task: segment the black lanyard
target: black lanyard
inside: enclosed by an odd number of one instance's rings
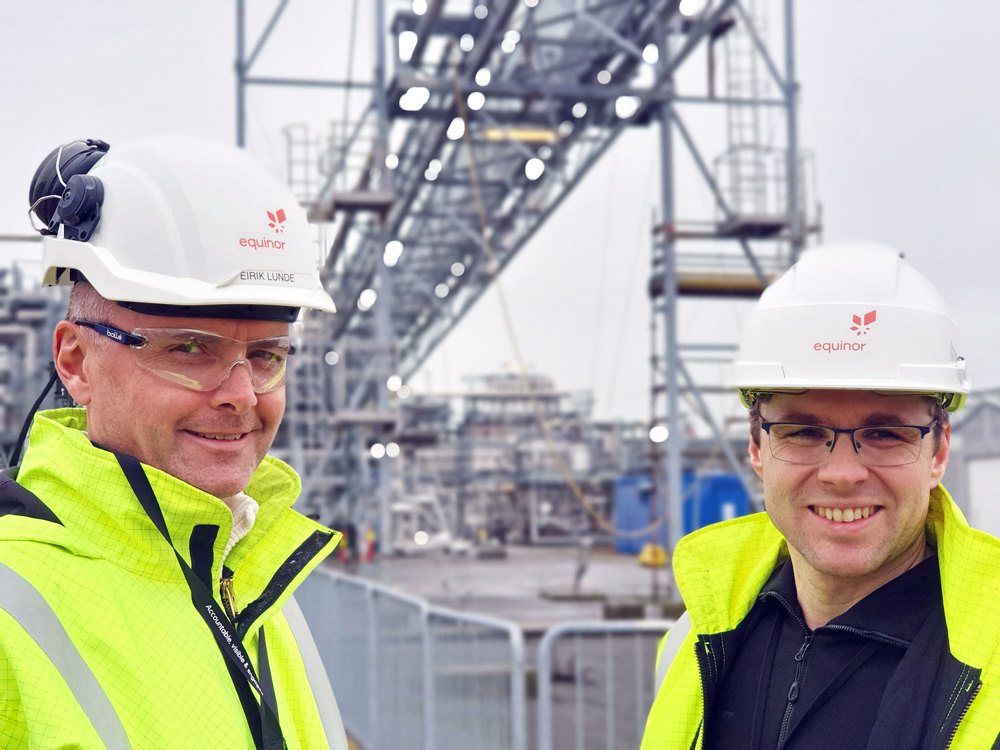
[[[114,453],[129,484],[144,510],[173,550],[190,589],[194,606],[211,631],[223,656],[244,710],[257,750],[283,750],[285,746],[279,723],[273,684],[269,668],[263,628],[258,631],[258,659],[261,666],[261,680],[257,675],[247,655],[237,630],[211,592],[174,547],[157,500],[139,461],[130,455]],[[261,698],[259,708],[248,686]]]

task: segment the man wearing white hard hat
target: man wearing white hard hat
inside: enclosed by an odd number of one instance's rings
[[[745,748],[902,750],[1000,747],[1000,541],[971,528],[940,482],[947,464],[950,438],[949,413],[961,409],[969,390],[964,359],[958,355],[956,327],[934,285],[891,249],[866,242],[813,249],[766,290],[746,320],[734,374],[740,395],[750,414],[749,461],[763,482],[765,512],[706,527],[680,540],[674,556],[675,578],[688,610],[662,644],[657,666],[658,692],[647,723],[642,749]]]
[[[306,750],[347,747],[343,728],[328,681],[291,592],[337,544],[338,535],[290,509],[301,487],[292,468],[267,455],[284,411],[286,359],[295,353],[288,329],[302,307],[334,312],[333,302],[318,280],[318,259],[303,212],[283,184],[236,148],[194,139],[152,138],[112,147],[100,140],[77,141],[56,149],[39,166],[29,191],[32,211],[43,235],[43,284],[73,284],[67,316],[54,328],[54,370],[78,406],[35,414],[24,458],[0,482],[0,748],[226,748]]]

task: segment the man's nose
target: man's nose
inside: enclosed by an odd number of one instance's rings
[[[824,462],[820,465],[819,478],[825,481],[838,482],[857,482],[867,478],[868,469],[862,462],[861,457],[855,448],[853,441],[853,433],[838,433],[831,451]]]
[[[231,405],[237,412],[242,413],[257,403],[257,395],[254,389],[253,373],[249,362],[245,358],[234,361],[216,388],[212,391],[214,403]]]

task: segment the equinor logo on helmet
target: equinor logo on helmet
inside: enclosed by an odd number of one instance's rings
[[[274,213],[268,211],[266,212],[269,219],[269,226],[275,230],[275,233],[282,233],[284,230],[284,224],[286,220],[286,216],[283,209],[279,209]]]
[[[842,340],[834,342],[814,342],[813,347],[814,351],[820,351],[828,353],[839,352],[862,352],[869,342],[847,341]],[[872,309],[862,315],[852,314],[852,325],[848,328],[858,336],[867,335],[871,327],[876,322],[876,310]]]
[[[272,239],[264,236],[259,237],[240,237],[238,240],[240,247],[258,251],[280,251],[285,250],[286,245],[285,241]],[[283,233],[285,228],[286,216],[284,209],[278,209],[276,212],[266,211],[268,222],[268,227],[274,230],[276,234]]]
[[[852,315],[852,320],[853,324],[849,327],[851,331],[855,331],[858,336],[867,334],[871,325],[876,321],[876,310],[874,309],[861,316],[857,315]]]

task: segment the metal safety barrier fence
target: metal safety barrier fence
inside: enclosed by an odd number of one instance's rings
[[[515,623],[448,610],[366,580],[319,568],[308,577],[295,596],[309,625],[332,684],[347,731],[365,750],[397,750],[401,748],[432,750],[526,750],[525,667],[523,635]]]
[[[538,693],[538,750],[634,750],[639,747],[647,715],[655,695],[653,666],[658,643],[669,626],[667,621],[640,621],[564,623],[549,629],[540,641],[537,657]]]

